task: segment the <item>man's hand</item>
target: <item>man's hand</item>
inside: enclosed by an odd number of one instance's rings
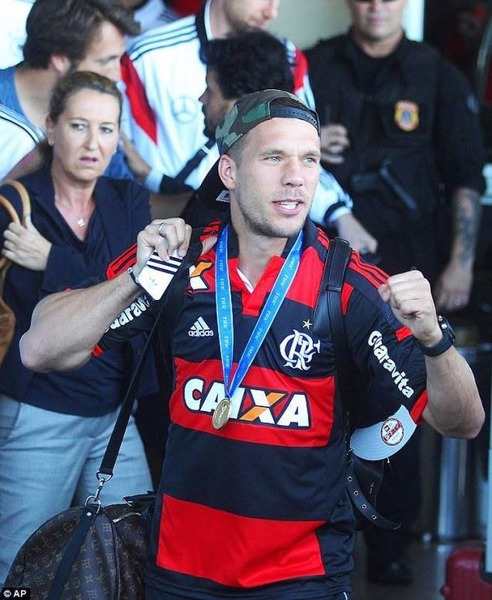
[[[150,173],[151,169],[150,165],[142,158],[134,144],[130,140],[126,134],[122,131],[120,135],[121,147],[126,158],[129,167],[132,172],[139,181],[144,182]]]
[[[192,230],[191,226],[187,225],[183,219],[179,218],[172,218],[168,219],[155,219],[142,231],[137,235],[137,261],[135,267],[135,274],[138,275],[155,249],[162,260],[167,261],[173,253],[177,252],[178,256],[184,257],[188,250],[190,242]],[[208,252],[213,246],[218,238],[210,237],[205,240],[203,244],[203,253]]]
[[[409,328],[417,339],[426,346],[432,346],[438,343],[442,338],[442,332],[438,323],[436,311],[431,292],[430,284],[420,271],[414,270],[389,277],[386,283],[379,287],[380,298],[389,303],[395,315],[401,323]]]
[[[434,293],[438,310],[445,312],[450,312],[463,309],[467,306],[470,299],[473,277],[473,270],[471,264],[465,265],[460,265],[456,261],[448,263],[436,282]]]
[[[331,125],[326,125],[321,128],[321,161],[331,164],[340,164],[344,162],[343,152],[350,146],[350,142],[347,130],[344,126],[336,124],[329,124]]]
[[[367,253],[376,253],[378,242],[351,213],[345,213],[338,218],[335,223],[339,237],[340,237],[348,241],[351,247],[362,254]]]
[[[481,212],[480,194],[477,190],[466,187],[460,187],[452,190],[452,210],[453,218],[450,257],[448,263],[435,284],[434,295],[439,310],[448,311],[460,310],[468,304],[470,297],[473,279],[473,266]]]
[[[479,433],[484,421],[484,410],[472,371],[461,354],[453,346],[437,356],[425,356],[427,378],[426,383],[428,401],[422,415],[426,422],[437,431],[443,435],[460,438],[472,439]],[[431,347],[437,345],[443,337],[438,321],[429,283],[418,270],[412,270],[389,278],[378,290],[384,301],[389,303],[395,315],[401,323],[409,328],[415,337],[425,346]]]

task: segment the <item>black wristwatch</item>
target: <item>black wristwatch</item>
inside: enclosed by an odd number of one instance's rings
[[[443,334],[442,338],[435,346],[426,346],[417,340],[417,345],[426,356],[435,357],[441,355],[450,348],[454,344],[456,337],[454,332],[447,318],[441,315],[438,315],[438,323]]]

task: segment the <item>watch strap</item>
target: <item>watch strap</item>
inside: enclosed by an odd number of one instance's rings
[[[438,322],[443,335],[442,339],[436,344],[432,346],[426,346],[417,340],[417,345],[424,355],[432,357],[435,357],[440,355],[447,351],[450,347],[454,345],[455,337],[454,332],[449,322],[445,317],[438,315]]]

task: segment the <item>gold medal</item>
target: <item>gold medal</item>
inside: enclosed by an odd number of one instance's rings
[[[212,420],[213,427],[217,430],[222,428],[227,422],[229,420],[231,408],[231,402],[230,398],[225,398],[220,401],[213,413]]]

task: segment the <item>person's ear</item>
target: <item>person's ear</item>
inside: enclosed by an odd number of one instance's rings
[[[65,55],[61,54],[52,54],[50,60],[51,65],[58,75],[60,77],[66,74],[69,70],[71,66],[71,62],[69,58]]]
[[[219,175],[224,185],[228,190],[232,190],[236,188],[237,174],[237,166],[233,159],[227,154],[222,154],[219,160],[218,169]]]
[[[46,138],[50,146],[53,146],[54,142],[54,125],[50,117],[48,115],[46,118]]]

